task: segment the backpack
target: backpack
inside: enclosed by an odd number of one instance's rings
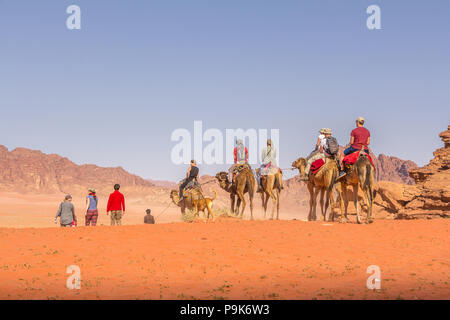
[[[339,149],[339,145],[336,138],[334,137],[328,137],[326,143],[326,152],[331,155],[335,155],[338,153]]]

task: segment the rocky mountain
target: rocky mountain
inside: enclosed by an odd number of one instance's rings
[[[408,186],[387,182],[379,185],[377,198],[375,200],[380,205],[396,214],[398,218],[403,218],[407,219],[423,217],[450,217],[450,125],[447,130],[439,134],[444,143],[444,147],[439,149],[434,152],[434,157],[429,164],[423,167],[410,170],[409,175],[414,179],[416,184],[412,186]]]
[[[408,184],[414,184],[414,180],[409,175],[409,171],[418,167],[413,161],[407,160],[403,160],[396,157],[380,154],[378,157],[374,158],[374,164],[376,168],[375,177],[376,181],[389,181]]]
[[[154,188],[154,184],[135,175],[128,173],[122,167],[112,168],[105,168],[90,164],[82,165],[77,165],[68,159],[55,154],[45,154],[41,152],[22,148],[18,148],[12,151],[8,151],[6,147],[0,145],[0,190],[10,192],[33,193],[53,194],[54,193],[85,193],[87,188],[92,187],[103,193],[110,192],[114,184],[118,183],[126,187],[131,191],[139,193],[145,192],[146,194]]]

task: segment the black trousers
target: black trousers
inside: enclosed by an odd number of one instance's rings
[[[180,185],[179,190],[179,196],[181,200],[183,197],[183,191],[186,186],[192,181],[195,179],[192,178],[188,178],[190,179],[187,179]]]

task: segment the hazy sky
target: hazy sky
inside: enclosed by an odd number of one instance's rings
[[[43,1],[0,0],[0,143],[9,148],[25,147],[63,155],[79,164],[92,163],[103,166],[122,166],[129,171],[147,178],[179,180],[187,167],[173,165],[169,155],[175,143],[169,139],[176,128],[193,130],[194,120],[202,120],[204,128],[280,129],[280,167],[287,167],[299,156],[310,153],[320,127],[331,127],[341,144],[346,144],[357,116],[364,116],[371,131],[373,151],[412,160],[422,165],[428,162],[434,150],[442,145],[437,135],[450,124],[450,0],[347,1],[203,0],[105,1],[63,0]],[[380,5],[382,30],[368,30],[366,8],[372,4]],[[81,30],[68,30],[66,9],[71,3],[81,7]],[[203,166],[200,173],[213,174],[227,166]]]

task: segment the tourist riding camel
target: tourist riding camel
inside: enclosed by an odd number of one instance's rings
[[[271,175],[275,175],[281,171],[277,164],[277,151],[273,144],[271,139],[267,139],[267,146],[263,149],[261,157],[261,165],[260,169],[256,173],[256,177],[258,185],[257,193],[262,192],[261,183],[261,176]],[[280,188],[283,189],[282,181]]]
[[[352,130],[351,135],[350,142],[350,146],[346,149],[344,151],[340,158],[340,174],[338,178],[339,179],[346,175],[344,168],[343,161],[344,157],[353,153],[359,151],[363,149],[365,150],[366,154],[369,154],[368,146],[370,145],[370,131],[364,127],[365,121],[364,117],[358,117],[356,121],[356,128]]]
[[[243,165],[248,164],[248,159],[249,155],[248,150],[244,145],[243,140],[240,139],[236,141],[236,147],[235,147],[233,152],[234,156],[234,164],[230,167],[229,172],[228,179],[230,180],[233,185],[234,181],[234,175],[235,177],[237,167]]]
[[[196,167],[196,162],[195,160],[191,160],[189,169],[187,170],[186,177],[181,184],[179,188],[179,196],[180,200],[178,201],[182,201],[184,199],[183,192],[184,190],[188,185],[198,181],[199,174],[199,170],[197,166]]]
[[[304,181],[307,181],[312,163],[320,159],[325,161],[327,157],[328,158],[333,158],[337,155],[339,147],[336,139],[332,135],[332,130],[329,128],[322,128],[316,146],[317,150],[313,151],[306,159],[306,165],[304,177],[299,178]]]
[[[343,152],[345,156],[341,156],[341,174],[338,179],[342,190],[341,205],[344,201],[345,217],[347,217],[348,202],[346,189],[348,185],[353,187],[354,202],[357,216],[357,223],[361,223],[361,218],[358,206],[358,191],[360,187],[364,194],[364,198],[368,209],[367,219],[367,223],[373,222],[372,211],[372,207],[374,195],[374,174],[375,168],[369,153],[368,145],[370,144],[370,132],[364,126],[365,120],[360,116],[356,121],[357,128],[352,131],[351,136],[350,147]]]

